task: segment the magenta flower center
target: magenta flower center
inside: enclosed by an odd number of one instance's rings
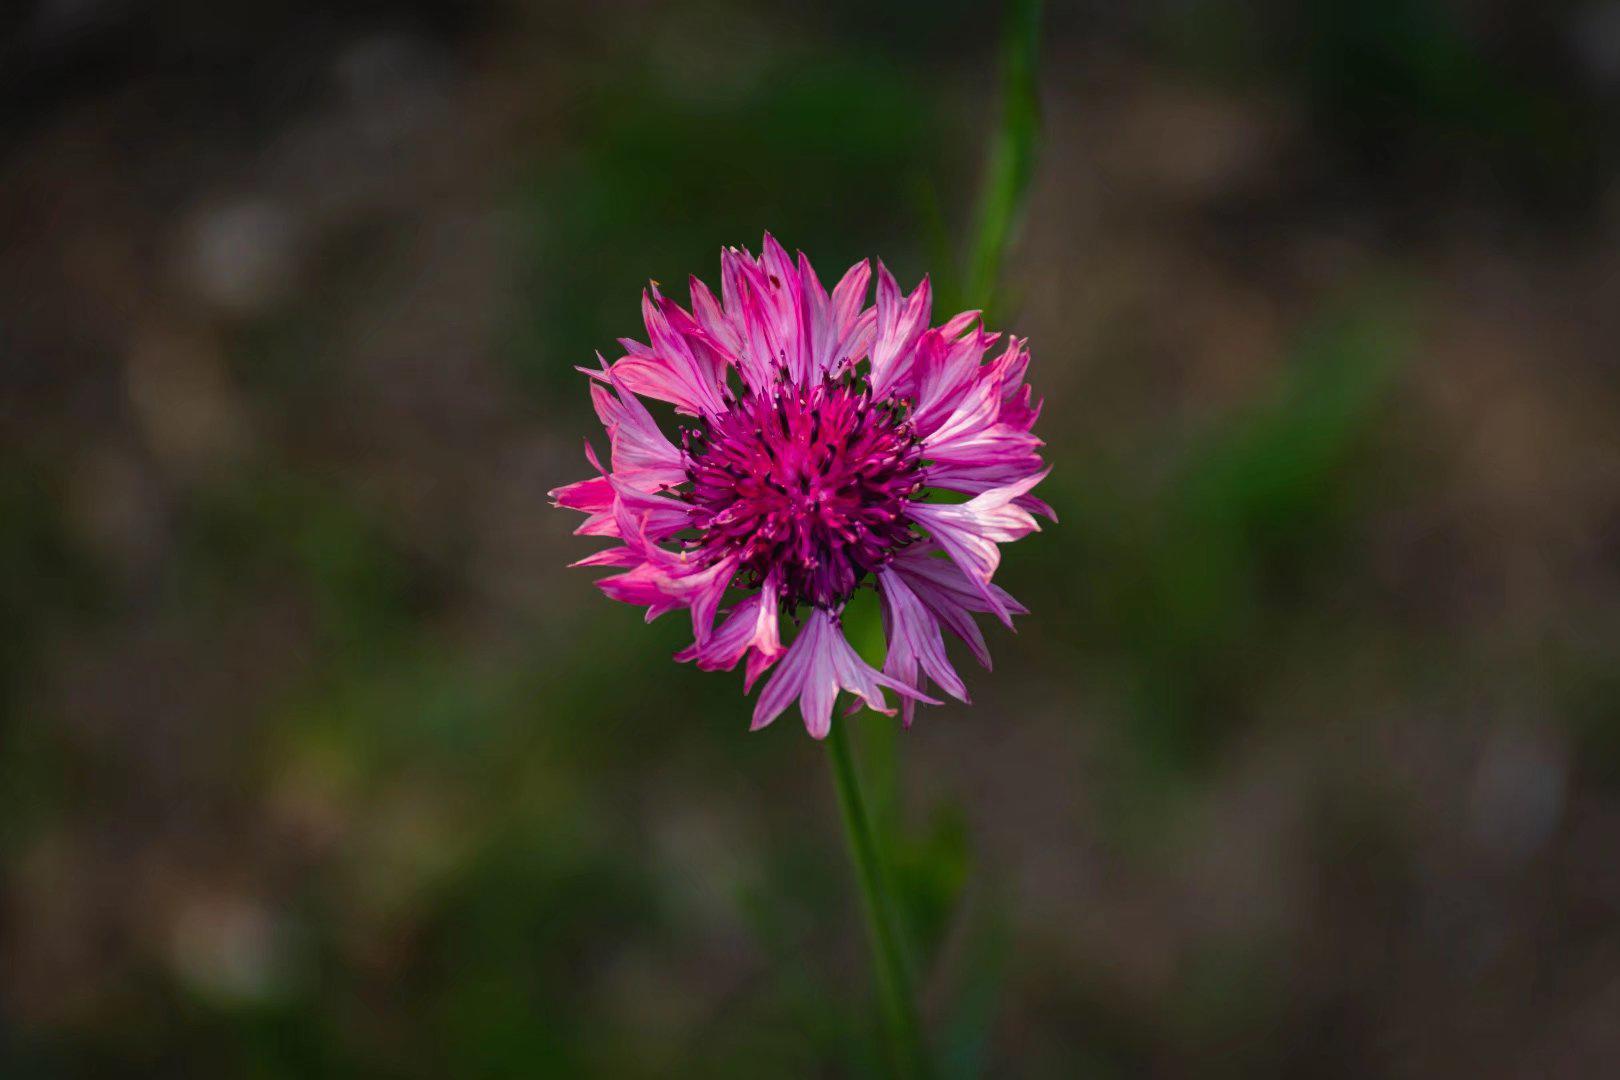
[[[727,413],[689,433],[686,442],[692,486],[686,497],[698,509],[694,521],[701,535],[692,544],[713,558],[738,557],[740,573],[754,586],[774,578],[783,600],[834,610],[848,599],[864,576],[876,570],[914,537],[906,509],[922,484],[921,449],[900,402],[873,403],[865,381],[848,377],[803,389],[783,380],[765,392],[748,395]]]

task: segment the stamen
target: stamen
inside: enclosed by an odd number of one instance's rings
[[[835,380],[829,377],[807,391],[780,385],[767,394],[744,397],[733,410],[705,424],[689,440],[691,491],[683,496],[706,514],[695,521],[701,537],[697,545],[708,558],[737,557],[743,583],[758,584],[775,572],[785,602],[837,610],[867,576],[888,562],[893,552],[914,539],[903,509],[919,489],[922,477],[920,448],[908,422],[908,410],[885,403],[874,408],[866,380],[849,375]]]

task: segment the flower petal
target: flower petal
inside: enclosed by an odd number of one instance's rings
[[[782,245],[767,231],[763,238],[760,265],[773,300],[772,307],[775,313],[778,345],[784,352],[790,374],[798,385],[806,385],[811,375],[812,355],[812,336],[809,311],[798,267]]]
[[[780,642],[778,628],[777,595],[774,585],[767,584],[763,590],[739,604],[706,642],[697,642],[675,655],[677,662],[694,661],[703,670],[731,670],[747,654],[751,654],[745,689],[746,693],[761,673],[785,652]]]
[[[937,701],[870,667],[852,649],[833,615],[815,608],[780,663],[757,702],[751,729],[756,731],[770,723],[797,698],[806,728],[813,738],[822,739],[829,733],[833,703],[840,689],[862,698],[873,710],[893,715],[882,690],[886,687],[901,695],[936,705]]]
[[[712,366],[695,355],[685,337],[677,332],[663,309],[663,298],[653,290],[644,290],[642,306],[643,319],[650,337],[650,348],[624,338],[627,355],[614,364],[612,370],[625,387],[634,392],[675,404],[678,409],[694,415],[712,416],[724,410],[723,385],[718,383]]]
[[[597,414],[609,435],[614,476],[645,490],[677,485],[685,479],[685,460],[680,451],[669,441],[639,398],[627,389],[611,370],[607,368],[610,387],[594,382],[590,388]]]
[[[926,332],[919,341],[911,378],[914,398],[913,425],[920,435],[929,435],[950,417],[986,369],[981,364],[983,354],[999,337],[994,333],[976,332],[954,339],[942,328]]]
[[[916,596],[940,621],[963,641],[987,670],[993,665],[982,633],[973,617],[974,613],[1005,612],[1009,615],[1026,614],[1027,610],[1010,595],[995,585],[989,587],[996,603],[988,602],[979,588],[948,558],[935,558],[938,549],[931,544],[913,545],[897,554],[890,567],[893,573],[903,578]],[[1004,622],[1011,628],[1010,617]]]
[[[966,702],[968,698],[965,685],[950,663],[946,654],[939,620],[924,605],[900,574],[889,568],[878,572],[878,587],[883,603],[882,613],[888,645],[884,673],[918,690],[924,689],[917,675],[918,666],[943,689],[957,699]],[[909,727],[915,710],[915,701],[905,697],[901,704],[904,724]]]
[[[881,399],[902,382],[911,365],[916,344],[926,329],[931,305],[931,284],[926,276],[910,297],[902,299],[897,283],[886,267],[880,261],[876,305],[876,337],[871,349],[870,379],[874,398]]]
[[[1017,482],[982,493],[965,503],[945,505],[915,504],[908,509],[911,518],[927,529],[941,548],[945,550],[981,592],[1004,622],[1010,622],[1009,615],[988,587],[1001,558],[997,543],[1012,541],[1040,528],[1028,511],[1015,505],[1015,500],[1026,493],[1048,475],[1046,470]]]

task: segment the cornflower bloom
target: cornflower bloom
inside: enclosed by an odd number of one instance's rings
[[[612,538],[616,544],[575,564],[617,569],[597,584],[610,598],[645,607],[647,621],[677,608],[689,608],[695,642],[675,656],[709,671],[745,667],[745,693],[769,671],[751,726],[763,728],[796,701],[810,735],[825,738],[839,691],[892,716],[885,689],[896,694],[908,727],[917,703],[935,704],[928,683],[965,702],[967,689],[947,657],[942,631],[951,630],[987,669],[990,655],[975,615],[990,613],[1008,626],[1027,610],[993,582],[1002,544],[1039,530],[1033,514],[1056,515],[1030,492],[1047,475],[1032,428],[1040,409],[1024,379],[1030,356],[1024,340],[1012,337],[992,360],[985,356],[1000,339],[970,310],[930,328],[931,292],[927,278],[907,297],[880,262],[873,306],[865,304],[872,274],[868,260],[853,266],[828,294],[802,252],[794,259],[767,233],[760,257],[735,248],[721,252],[721,297],[693,276],[688,311],[650,285],[641,302],[649,344],[623,338],[624,357],[584,371],[612,452],[605,468],[588,442],[585,454],[598,475],[550,492],[556,505],[587,514],[579,534]],[[881,672],[864,662],[846,638],[840,617],[855,591],[874,587],[880,600],[888,648]],[[679,419],[677,440],[660,430],[642,397],[671,404]],[[797,630],[784,645],[784,621]]]

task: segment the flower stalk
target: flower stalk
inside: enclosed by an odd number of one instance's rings
[[[906,1078],[926,1077],[929,1073],[927,1054],[916,1009],[911,972],[904,943],[898,907],[880,859],[877,841],[861,790],[846,721],[835,724],[826,740],[847,843],[855,870],[872,948],[873,965],[881,1001],[884,1024],[896,1074]]]

